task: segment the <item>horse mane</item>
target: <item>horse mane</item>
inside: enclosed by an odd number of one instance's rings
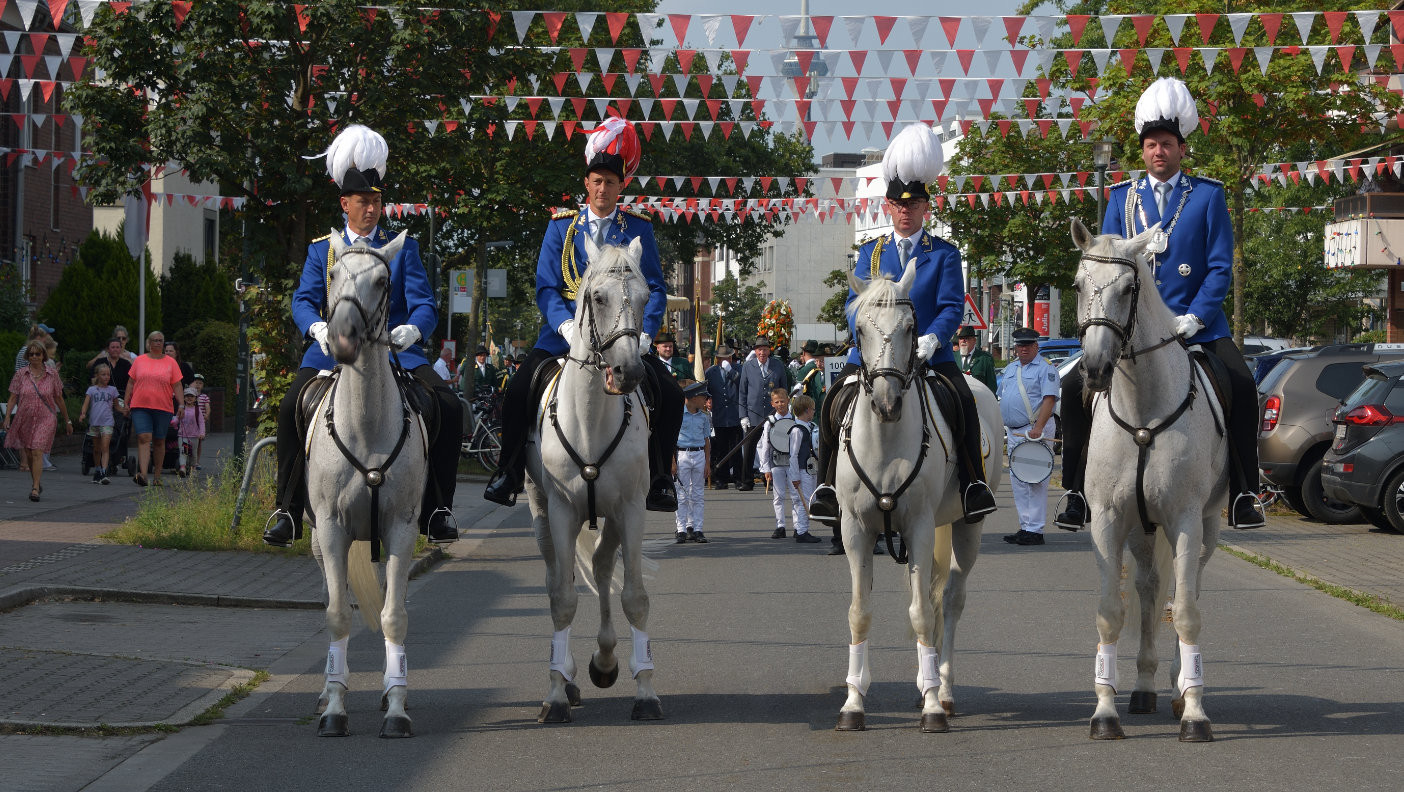
[[[898,298],[897,283],[884,273],[879,277],[871,279],[868,286],[862,293],[857,295],[853,305],[854,311],[862,311],[874,308],[881,308],[893,306]]]
[[[588,291],[602,285],[606,285],[615,275],[621,273],[643,279],[639,263],[629,256],[627,246],[605,245],[599,249],[598,259],[590,262],[582,276],[579,291]]]

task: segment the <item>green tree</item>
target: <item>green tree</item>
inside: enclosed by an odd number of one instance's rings
[[[200,263],[184,251],[175,254],[170,269],[160,279],[163,311],[161,328],[169,336],[182,339],[184,329],[200,321],[218,321],[235,324],[238,319],[238,308],[232,288],[232,279],[214,262]]]
[[[94,231],[80,244],[77,255],[63,271],[59,282],[38,312],[38,317],[60,330],[64,349],[93,351],[103,348],[111,336],[114,325],[121,324],[137,332],[139,312],[138,277],[139,267],[129,254],[125,243],[113,236]],[[146,280],[146,308],[149,330],[158,329],[157,320],[162,314],[162,302],[157,279],[150,269],[147,255]],[[139,341],[133,347],[145,351],[144,341]]]
[[[831,271],[823,280],[824,285],[837,289],[835,293],[827,299],[821,308],[817,317],[818,321],[831,323],[842,337],[850,331],[847,316],[844,310],[849,290],[846,270],[835,269]]]
[[[756,329],[765,305],[762,290],[765,285],[762,280],[753,285],[742,285],[733,273],[729,273],[713,287],[710,316],[705,325],[713,328],[719,318],[723,321],[723,336],[735,338],[742,344],[748,344],[756,335]]]
[[[0,263],[0,331],[26,332],[29,325],[29,315],[23,286],[16,267],[11,263]]]
[[[235,371],[237,348],[237,325],[226,321],[212,320],[200,320],[185,326],[175,338],[179,341],[182,359],[191,364],[196,372],[204,376],[207,387],[229,388],[232,397],[232,385],[235,380]],[[232,398],[227,403],[228,408],[233,408]]]

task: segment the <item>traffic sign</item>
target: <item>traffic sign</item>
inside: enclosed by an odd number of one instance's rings
[[[984,330],[988,329],[988,325],[985,320],[975,302],[970,294],[966,294],[965,299],[964,312],[961,324],[965,326],[970,326],[978,330]]]

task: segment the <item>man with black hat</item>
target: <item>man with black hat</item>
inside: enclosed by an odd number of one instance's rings
[[[474,355],[474,363],[471,370],[471,379],[472,388],[465,393],[470,399],[478,393],[480,388],[497,389],[499,384],[499,375],[495,366],[488,362],[489,352],[486,346],[480,345],[476,348]]]
[[[674,356],[676,351],[675,344],[676,340],[675,335],[671,330],[661,330],[654,342],[654,347],[658,360],[671,374],[675,380],[689,380],[693,379],[692,367],[684,358]]]
[[[428,451],[429,470],[420,513],[420,527],[434,543],[456,542],[458,533],[450,510],[456,485],[457,462],[461,445],[461,402],[429,364],[422,345],[438,324],[433,294],[415,239],[407,238],[399,253],[389,263],[391,289],[387,322],[390,344],[401,365],[434,393],[440,412],[437,431]],[[310,243],[298,288],[292,299],[292,316],[309,343],[298,371],[280,404],[277,437],[278,473],[278,507],[262,537],[266,544],[287,547],[301,531],[301,518],[305,505],[304,452],[297,426],[298,397],[305,384],[322,372],[335,367],[327,347],[328,341],[326,294],[332,265],[329,234]],[[337,136],[326,153],[328,173],[340,188],[340,202],[347,224],[339,233],[348,246],[360,242],[376,250],[391,242],[391,236],[377,225],[383,214],[382,182],[389,150],[383,137],[366,127],[352,124]]]
[[[643,250],[640,268],[651,292],[645,308],[639,347],[645,367],[644,394],[653,407],[649,445],[650,482],[646,500],[647,510],[673,512],[678,508],[671,472],[683,408],[681,391],[670,371],[663,367],[656,356],[646,352],[662,326],[666,307],[666,289],[650,217],[617,207],[626,180],[635,172],[640,160],[639,141],[632,125],[620,117],[609,117],[590,134],[586,142],[585,206],[554,213],[544,235],[536,275],[537,306],[546,320],[536,343],[513,379],[503,401],[503,460],[483,494],[487,500],[504,505],[513,505],[524,484],[526,432],[536,405],[531,398],[531,381],[541,362],[567,353],[575,331],[575,286],[589,265],[583,235],[592,235],[598,245],[626,245],[639,238]]]
[[[1010,449],[1025,442],[1040,442],[1053,439],[1056,431],[1052,416],[1059,392],[1059,376],[1056,368],[1038,353],[1039,333],[1032,328],[1024,327],[1013,331],[1012,338],[1016,359],[1007,365],[1000,381],[998,394],[1002,419],[1006,432],[1005,442]],[[1004,542],[1020,546],[1043,545],[1047,511],[1048,479],[1030,484],[1011,474],[1010,481],[1020,528],[1016,533],[1004,536]]]
[[[726,342],[720,342],[714,353],[716,363],[705,371],[704,376],[712,403],[713,449],[713,459],[729,459],[719,469],[712,471],[712,489],[723,490],[730,484],[742,484],[740,472],[742,463],[740,457],[731,453],[741,441],[743,432],[740,426],[739,397],[740,369],[734,362],[735,352]]]
[[[959,353],[957,358],[961,371],[970,375],[987,386],[993,393],[996,389],[996,375],[993,357],[978,345],[974,328],[970,326],[961,326],[956,336]]]
[[[883,154],[883,171],[887,181],[886,205],[892,219],[893,233],[869,241],[859,249],[854,275],[863,281],[881,276],[899,280],[908,265],[915,267],[915,279],[909,293],[916,313],[917,358],[950,381],[963,414],[965,430],[958,444],[960,490],[965,519],[971,522],[997,509],[994,497],[985,481],[981,441],[981,425],[973,397],[948,345],[963,315],[965,287],[960,254],[952,244],[923,230],[931,205],[926,185],[940,176],[943,158],[940,139],[928,125],[919,122],[902,129]],[[847,409],[856,391],[853,383],[836,387],[822,413],[819,460],[822,483],[815,491],[810,510],[811,518],[833,525],[839,520],[839,509],[833,485],[835,479],[837,428],[833,411]],[[839,381],[858,369],[862,359],[856,345],[851,351]],[[852,306],[857,293],[850,290],[845,308],[850,324],[850,335],[856,339]]]
[[[1188,150],[1184,139],[1197,128],[1199,119],[1195,101],[1182,81],[1163,77],[1147,88],[1136,105],[1135,123],[1147,176],[1112,185],[1101,232],[1131,238],[1159,224],[1152,267],[1158,292],[1176,317],[1176,330],[1188,344],[1197,344],[1224,363],[1233,394],[1228,422],[1230,461],[1230,525],[1242,529],[1262,527],[1265,523],[1256,494],[1259,486],[1257,451],[1258,401],[1251,373],[1231,335],[1222,305],[1232,281],[1233,231],[1222,183],[1208,178],[1185,175],[1179,167]],[[1084,452],[1090,430],[1090,416],[1081,410],[1083,378],[1080,367],[1063,380],[1063,485],[1068,491],[1065,509],[1055,517],[1055,525],[1076,531],[1087,522],[1087,506],[1082,494],[1085,472]]]
[[[795,372],[791,392],[792,397],[803,394],[814,400],[816,407],[816,412],[822,408],[822,401],[826,390],[825,381],[824,361],[820,355],[820,348],[816,340],[808,340],[803,345],[798,359],[800,364]]]
[[[752,427],[760,427],[772,413],[771,392],[774,388],[787,386],[788,375],[785,366],[771,356],[771,343],[766,336],[758,336],[754,342],[754,357],[749,359],[742,365],[738,391],[740,422],[743,433],[749,433]],[[754,439],[748,441],[743,438],[741,481],[737,484],[740,491],[750,491],[754,488],[755,472],[756,443]]]

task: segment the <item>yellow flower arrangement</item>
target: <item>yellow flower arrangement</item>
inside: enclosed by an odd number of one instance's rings
[[[761,318],[757,326],[757,334],[766,337],[774,348],[788,348],[794,329],[794,319],[792,310],[787,301],[777,299],[769,302],[762,311]]]

